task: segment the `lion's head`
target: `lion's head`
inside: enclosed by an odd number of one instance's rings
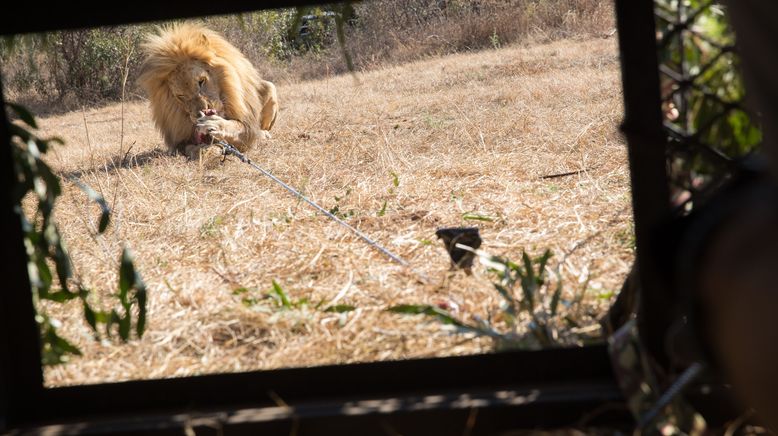
[[[259,91],[269,83],[261,80],[257,71],[243,54],[217,33],[199,25],[189,24],[177,24],[158,28],[157,32],[148,36],[142,46],[145,58],[138,81],[148,94],[155,123],[163,135],[168,148],[172,151],[194,141],[194,125],[201,111],[239,122],[247,128],[240,141],[248,144],[252,143],[260,127],[260,117],[265,104]]]
[[[184,113],[188,114],[191,121],[195,122],[199,112],[211,109],[217,114],[223,112],[224,106],[221,100],[221,90],[210,66],[200,61],[191,60],[178,66],[172,73],[168,82],[169,90]]]

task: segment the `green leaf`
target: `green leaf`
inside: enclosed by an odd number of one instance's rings
[[[380,217],[384,216],[386,212],[387,205],[387,201],[384,201],[381,209],[377,212],[377,216]]]
[[[395,313],[413,315],[425,315],[433,317],[444,324],[455,326],[457,330],[461,332],[472,333],[479,335],[488,336],[495,339],[499,339],[504,336],[493,330],[485,322],[480,325],[469,325],[458,319],[448,312],[436,306],[426,305],[409,305],[399,305],[388,308],[387,311]]]
[[[95,191],[95,190],[88,185],[75,178],[70,178],[70,180],[80,188],[88,197],[91,200],[98,204],[101,210],[100,219],[99,217],[98,233],[101,234],[105,231],[110,221],[111,210],[103,196]]]
[[[287,294],[274,279],[272,282],[272,291],[280,300],[281,306],[285,308],[292,308],[292,304]]]
[[[46,185],[47,196],[53,204],[54,199],[61,194],[61,186],[58,178],[46,163],[37,159],[36,163],[38,174],[43,180]]]
[[[34,117],[31,112],[30,112],[24,107],[18,104],[12,103],[6,103],[6,105],[12,109],[19,117],[22,121],[32,128],[37,129],[38,127]]]
[[[123,306],[128,307],[128,300],[127,295],[130,289],[136,286],[136,274],[133,261],[133,258],[128,248],[125,247],[122,252],[119,275],[119,297]]]
[[[461,322],[448,312],[436,306],[428,305],[399,305],[388,308],[387,310],[394,313],[407,314],[412,314],[416,315],[421,314],[437,317],[442,322],[446,324],[451,324],[459,326],[466,326]]]
[[[20,142],[26,143],[30,141],[33,137],[31,133],[22,127],[15,124],[9,124],[8,126],[11,137],[17,137],[22,141]]]
[[[61,291],[46,293],[44,299],[60,303],[71,300],[77,297],[78,294],[66,291],[60,290]]]
[[[537,283],[531,260],[526,252],[523,252],[522,257],[525,270],[525,274],[521,280],[521,284],[523,292],[525,298],[530,312],[534,312],[535,298]]]
[[[136,300],[138,304],[138,317],[136,327],[136,333],[139,338],[143,336],[145,329],[147,317],[147,292],[145,286],[141,282],[141,285],[138,289],[136,295]]]
[[[55,246],[54,255],[55,264],[61,288],[68,293],[69,289],[68,281],[72,276],[72,267],[70,261],[70,257],[59,239],[59,235],[55,227],[52,226],[53,231],[55,231],[57,235],[57,239],[53,245]]]
[[[508,321],[511,326],[513,326],[518,313],[516,302],[512,295],[510,291],[503,286],[495,282],[494,286],[495,288],[505,301],[505,309],[502,310],[508,317]]]
[[[393,171],[389,173],[392,175],[393,179],[392,183],[395,188],[399,187],[400,183],[398,174]]]
[[[239,295],[250,292],[249,291],[249,289],[245,287],[238,287],[240,288],[235,288],[232,292],[233,295]]]
[[[426,305],[416,305],[407,304],[403,305],[392,306],[386,310],[394,313],[407,314],[421,314],[425,313],[432,306]]]
[[[46,141],[50,143],[56,143],[59,145],[64,145],[65,143],[64,139],[61,138],[56,136],[53,136],[46,139]]]
[[[95,312],[87,302],[83,300],[83,310],[85,318],[87,322],[93,331],[97,332],[97,316]]]
[[[119,335],[121,339],[125,342],[129,340],[130,331],[131,325],[131,319],[130,314],[127,314],[119,319]]]
[[[479,257],[481,263],[486,266],[488,271],[494,272],[499,278],[508,283],[513,281],[509,274],[509,262],[505,259],[498,256],[481,254]]]
[[[39,257],[35,265],[37,269],[38,273],[38,277],[40,282],[41,290],[47,293],[50,288],[52,284],[53,278],[51,271],[47,263],[44,258]]]
[[[515,272],[520,276],[524,276],[525,275],[523,270],[522,270],[521,266],[505,258],[504,263],[511,270]]]
[[[343,313],[352,311],[356,309],[356,307],[351,305],[343,304],[337,304],[339,305],[330,306],[323,310],[326,312]]]
[[[466,212],[462,214],[462,219],[464,220],[481,221],[491,222],[495,221],[495,218],[489,216],[476,213],[472,212]]]
[[[97,323],[104,324],[109,322],[112,315],[108,312],[102,311],[96,311],[95,314],[96,319]]]
[[[55,329],[46,316],[42,325],[41,343],[42,349],[42,361],[43,365],[54,365],[63,363],[67,361],[67,355],[81,355],[80,350],[65,339],[58,335]]]
[[[246,307],[250,307],[258,303],[258,299],[251,297],[245,297],[241,299],[241,303]]]
[[[107,318],[105,325],[106,336],[109,338],[113,335],[111,330],[114,324],[118,324],[120,321],[120,317],[114,308],[112,309]]]
[[[53,344],[59,349],[66,353],[77,355],[82,355],[81,351],[74,345],[51,330],[53,334]]]
[[[513,296],[509,290],[503,286],[495,282],[494,286],[495,288],[509,306],[511,308],[511,312],[514,316],[516,314],[515,309],[515,300]]]
[[[532,261],[527,252],[522,252],[522,261],[526,276],[531,282],[535,282],[535,272],[532,263]]]
[[[563,288],[561,274],[557,273],[557,286],[552,296],[550,304],[550,311],[552,316],[556,316]]]
[[[544,253],[540,258],[535,261],[538,263],[538,284],[541,285],[545,280],[545,276],[546,268],[548,261],[553,255],[550,249],[546,249]]]

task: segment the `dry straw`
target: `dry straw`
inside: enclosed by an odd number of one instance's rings
[[[49,386],[297,366],[489,352],[489,340],[455,335],[429,319],[386,313],[385,308],[402,303],[451,304],[463,319],[497,313],[500,299],[491,284],[491,275],[478,265],[471,276],[449,270],[449,258],[433,234],[439,226],[479,225],[486,252],[516,259],[524,248],[535,255],[552,248],[565,284],[563,300],[581,302],[568,315],[578,326],[559,340],[572,345],[596,328],[596,319],[604,313],[634,257],[625,146],[617,130],[622,110],[616,45],[612,39],[592,39],[495,50],[432,59],[361,74],[357,85],[350,76],[300,83],[278,82],[282,105],[273,139],[249,151],[250,158],[408,261],[430,279],[425,283],[292,197],[246,165],[206,154],[200,162],[165,155],[144,101],[132,102],[114,105],[42,118],[45,133],[56,133],[68,142],[48,157],[60,175],[74,176],[98,190],[113,205],[115,216],[108,234],[96,240],[87,235],[96,213],[78,188],[68,182],[56,213],[83,282],[94,289],[96,301],[113,290],[118,249],[123,240],[132,248],[149,291],[149,325],[143,339],[125,345],[94,342],[75,305],[52,309],[64,325],[61,331],[81,348],[85,356],[45,372]],[[324,311],[334,303],[354,310]],[[275,280],[285,297],[270,291]],[[541,177],[566,172],[576,173],[551,179]]]

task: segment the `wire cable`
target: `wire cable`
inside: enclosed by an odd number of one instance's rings
[[[268,171],[253,162],[246,156],[230,144],[222,140],[216,140],[212,144],[222,147],[224,157],[231,155],[237,157],[240,161],[249,165],[263,174],[278,184],[297,197],[310,205],[326,216],[349,230],[369,245],[400,265],[410,267],[409,263],[375,241],[356,228],[350,225],[332,213],[317,204],[292,187],[282,181]]]

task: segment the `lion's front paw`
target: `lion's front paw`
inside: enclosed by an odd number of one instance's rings
[[[227,120],[217,115],[209,115],[198,118],[196,125],[195,125],[198,135],[207,135],[216,140],[226,140],[228,135],[228,134],[225,128],[227,124]]]
[[[263,140],[272,139],[272,136],[270,132],[266,130],[260,130],[258,135],[258,139]]]

